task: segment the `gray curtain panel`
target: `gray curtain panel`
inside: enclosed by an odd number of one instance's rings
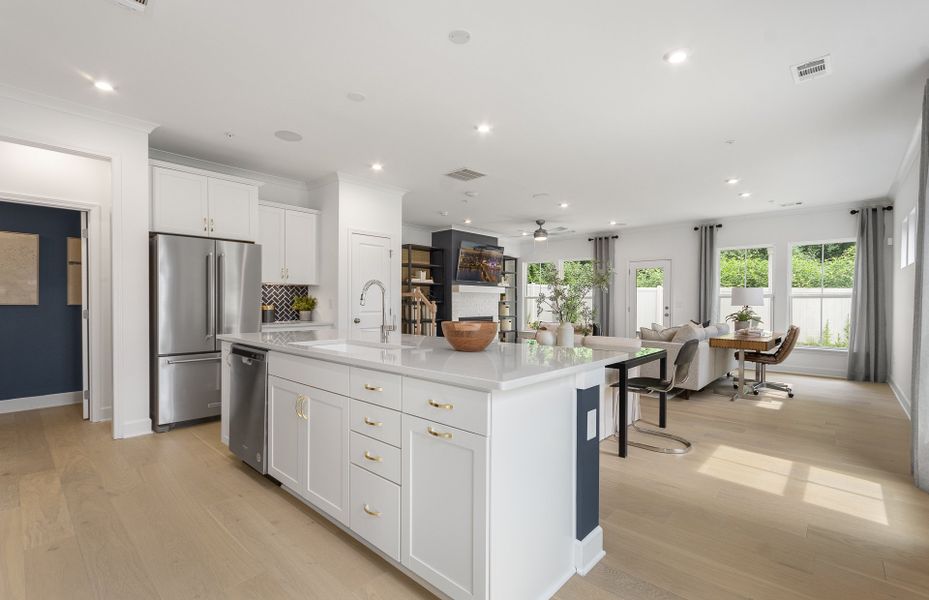
[[[613,293],[614,284],[612,277],[607,290],[595,289],[593,293],[593,306],[595,314],[594,320],[600,325],[600,335],[606,336],[613,335],[614,329],[611,298]],[[599,273],[605,273],[613,266],[614,240],[612,236],[593,237],[593,248],[594,268]]]
[[[698,307],[698,318],[701,323],[707,321],[714,323],[718,321],[719,285],[716,276],[716,260],[717,242],[716,237],[717,229],[715,225],[704,225],[699,227],[699,275],[698,284],[699,288]]]
[[[929,249],[926,242],[927,224],[929,217],[929,207],[927,203],[927,186],[929,186],[929,81],[927,81],[924,94],[921,140],[921,155],[919,169],[919,192],[916,211],[917,225],[917,244],[915,270],[914,327],[912,360],[911,409],[914,478],[917,486],[929,492],[929,368],[925,368],[925,362],[929,354],[929,318],[923,317],[929,308]]]
[[[847,376],[849,380],[880,382],[885,382],[887,378],[886,313],[886,279],[884,253],[886,247],[885,238],[885,213],[882,207],[861,209],[858,213],[858,227],[854,282],[851,307],[851,317]]]

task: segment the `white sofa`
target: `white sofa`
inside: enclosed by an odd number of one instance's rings
[[[691,391],[699,391],[714,381],[724,376],[735,368],[735,362],[732,351],[719,348],[710,348],[708,340],[704,339],[699,341],[697,353],[691,366],[687,378],[676,386]],[[663,348],[668,351],[668,376],[670,377],[676,357],[683,343],[649,340],[643,340],[641,344],[645,347]],[[644,365],[641,370],[642,376],[659,377],[659,366],[657,362]]]

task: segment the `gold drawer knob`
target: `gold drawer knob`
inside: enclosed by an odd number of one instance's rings
[[[379,463],[383,461],[382,457],[380,456],[372,455],[369,451],[365,451],[363,456],[366,459],[373,462],[377,462]]]
[[[368,515],[370,515],[374,517],[379,517],[381,516],[381,512],[370,508],[368,504],[364,504],[363,509]]]
[[[383,426],[383,422],[379,421],[375,421],[368,418],[369,417],[364,417],[364,423],[367,425],[374,427],[381,427]]]
[[[452,434],[448,432],[441,432],[436,430],[430,426],[427,428],[427,432],[432,436],[441,438],[446,439],[452,439]]]
[[[449,403],[439,403],[429,398],[428,402],[429,406],[440,409],[449,410],[453,410],[454,405]]]
[[[375,386],[370,384],[364,384],[364,389],[368,391],[378,392],[382,392],[383,388],[379,386]]]

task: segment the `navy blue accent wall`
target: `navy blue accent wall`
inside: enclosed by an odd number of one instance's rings
[[[599,385],[583,390],[577,389],[576,418],[577,425],[576,438],[577,475],[576,488],[576,540],[584,540],[599,524],[599,437],[599,413],[600,391]],[[587,440],[587,413],[592,410],[597,411],[597,431],[594,439]]]
[[[81,306],[67,306],[67,237],[80,237],[80,212],[5,202],[0,202],[0,231],[8,231],[39,234],[39,306],[12,306],[0,305],[0,401],[9,399],[78,391],[82,389],[82,355]]]

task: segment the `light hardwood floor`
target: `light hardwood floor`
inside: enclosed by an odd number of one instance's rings
[[[558,594],[559,600],[654,599],[929,599],[929,496],[912,487],[908,472],[909,423],[886,386],[782,375],[796,385],[796,399],[773,394],[734,403],[707,392],[671,404],[670,430],[694,441],[694,451],[680,458],[631,448],[628,460],[616,458],[614,441],[603,442],[601,456],[601,516],[607,555],[587,577],[574,577]],[[79,407],[66,407],[0,416],[0,598],[78,598],[390,599],[431,597],[428,593],[358,543],[234,459],[219,442],[218,423],[177,429],[169,433],[116,442],[109,439],[109,425],[82,423]]]

